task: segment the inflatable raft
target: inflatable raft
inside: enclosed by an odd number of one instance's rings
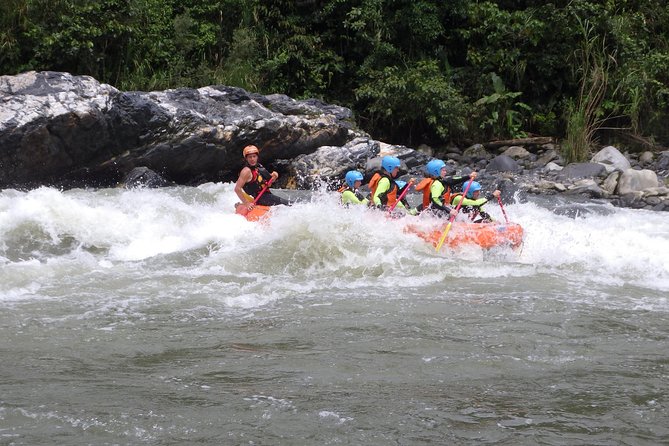
[[[508,246],[514,249],[519,248],[523,241],[523,229],[519,224],[502,222],[484,223],[454,222],[443,245],[453,248],[465,245],[477,245],[484,249],[488,249],[500,246]],[[403,231],[416,235],[436,247],[445,229],[445,223],[434,224],[426,226],[418,223],[407,225]],[[249,221],[259,221],[270,216],[271,206],[255,205],[248,213],[241,207],[236,207],[236,213],[242,215]]]
[[[255,205],[250,211],[243,210],[243,207],[236,206],[236,213],[245,217],[249,221],[257,221],[269,216],[268,213],[272,207],[268,206],[259,205]]]
[[[523,239],[523,230],[520,225],[513,223],[499,223],[501,222],[483,223],[454,222],[444,242],[444,246],[455,248],[465,245],[477,245],[484,249],[488,249],[500,246],[507,246],[517,249],[522,245]],[[437,227],[431,227],[425,228],[414,224],[410,224],[405,228],[405,232],[414,234],[436,247],[444,231],[446,224],[441,224]]]

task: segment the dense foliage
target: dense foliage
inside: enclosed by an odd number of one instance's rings
[[[648,143],[666,144],[669,139],[669,11],[664,0],[479,1],[455,0],[131,0],[4,0],[0,5],[0,73],[14,74],[28,70],[55,70],[89,75],[124,90],[150,90],[214,84],[236,85],[260,93],[281,92],[296,98],[316,97],[353,108],[360,126],[379,139],[415,145],[424,142],[435,144],[466,140],[519,137],[532,133],[562,137],[571,142],[572,159],[583,158],[583,149],[595,139],[616,133]]]

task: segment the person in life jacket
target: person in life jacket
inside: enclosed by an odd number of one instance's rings
[[[494,191],[486,197],[480,197],[481,191],[481,186],[477,181],[469,180],[462,185],[462,190],[468,192],[464,198],[462,192],[453,196],[451,200],[451,204],[456,207],[462,199],[461,211],[464,213],[469,215],[470,220],[476,223],[485,223],[494,221],[490,215],[481,209],[492,197],[499,197],[502,193],[498,190]]]
[[[405,200],[398,202],[398,197],[403,193],[403,187],[409,187],[405,184],[401,187],[396,180],[401,162],[397,157],[389,156],[383,156],[381,164],[382,170],[374,174],[369,183],[369,187],[371,191],[371,199],[369,205],[384,209],[389,209],[395,206],[413,215],[416,215],[416,210],[411,208]]]
[[[350,204],[362,204],[367,205],[369,201],[359,190],[362,184],[363,176],[360,172],[353,170],[347,172],[345,176],[345,185],[338,190],[341,194],[341,201],[342,205],[347,206]]]
[[[467,181],[467,177],[453,176],[447,176],[448,171],[447,166],[443,160],[435,159],[427,163],[426,168],[427,177],[417,185],[416,190],[423,192],[423,199],[418,211],[428,211],[438,216],[449,216],[454,217],[456,214],[454,210],[450,205],[451,201],[452,189],[462,184]],[[472,172],[468,178],[474,181],[477,177],[477,172]]]
[[[235,205],[238,212],[243,213],[250,211],[253,207],[253,202],[255,197],[262,192],[271,177],[274,182],[278,177],[278,173],[274,171],[270,174],[259,162],[259,148],[253,145],[249,145],[243,148],[243,155],[245,159],[245,165],[242,169],[236,182],[234,190],[241,202]],[[288,201],[271,193],[269,188],[262,193],[256,204],[267,206],[282,205],[289,205]]]

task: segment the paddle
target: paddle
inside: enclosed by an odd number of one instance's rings
[[[509,224],[509,220],[502,203],[501,196],[501,195],[497,197],[498,201],[499,204],[505,218],[507,224]]]
[[[271,177],[255,198],[253,202],[252,201],[252,206],[255,206],[258,202],[261,196],[267,191],[274,180],[274,177]],[[236,213],[243,215],[247,215],[249,211],[249,209],[245,209],[244,211],[239,211],[240,207],[243,203],[239,203],[239,205],[237,205],[235,209]]]
[[[408,183],[404,189],[404,190],[400,195],[395,203],[388,209],[388,213],[391,213],[397,205],[404,197],[405,196],[415,180],[412,177]]]
[[[274,177],[271,177],[269,180],[254,200],[252,205],[256,205],[262,195],[268,190],[270,186],[273,182],[274,181]]]
[[[461,199],[455,209],[456,214],[450,217],[449,222],[444,231],[441,237],[437,246],[436,247],[436,251],[438,252],[443,244],[450,230],[452,223],[457,215],[457,211],[458,212],[462,204],[473,181],[474,180],[469,180],[465,189],[462,195]]]

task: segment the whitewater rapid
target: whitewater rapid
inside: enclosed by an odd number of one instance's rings
[[[316,283],[328,281],[339,286],[355,286],[361,282],[389,288],[407,280],[424,283],[446,280],[450,277],[507,277],[549,274],[562,280],[635,287],[641,290],[669,291],[669,219],[665,214],[600,205],[595,210],[576,217],[558,215],[534,203],[506,204],[505,210],[512,221],[521,224],[526,234],[521,252],[509,251],[493,257],[479,247],[465,247],[456,251],[445,250],[440,253],[418,238],[403,232],[406,218],[398,221],[385,219],[363,208],[342,209],[338,206],[336,193],[316,192],[310,200],[275,209],[272,218],[266,223],[248,222],[232,212],[236,197],[231,183],[209,183],[198,187],[178,187],[159,189],[115,189],[63,191],[45,187],[25,192],[6,190],[0,193],[0,264],[2,268],[2,300],[13,299],[34,293],[46,277],[94,269],[135,268],[138,263],[177,254],[195,256],[195,264],[187,263],[176,269],[187,276],[215,268],[245,274],[234,265],[234,257],[244,264],[248,255],[263,255],[247,273],[279,274],[289,280],[293,274],[308,283],[311,277]],[[489,203],[486,208],[498,221],[504,218],[497,204]],[[639,304],[666,305],[665,301]]]

